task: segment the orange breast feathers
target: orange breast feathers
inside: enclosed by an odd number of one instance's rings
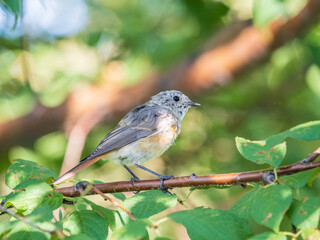
[[[169,144],[171,145],[172,143],[176,138],[178,134],[178,129],[176,125],[172,125],[169,130],[166,134],[161,136],[160,138],[160,142],[163,142],[165,144]]]
[[[154,137],[158,138],[156,140],[160,146],[164,147],[169,145],[170,146],[173,142],[177,136],[178,134],[178,129],[176,125],[171,125],[171,127],[166,131],[161,132]]]
[[[168,147],[170,147],[173,142],[177,136],[179,132],[178,133],[178,128],[176,125],[172,125],[165,130],[166,131],[161,131],[155,134],[140,141],[139,145],[141,146],[139,147],[152,151],[157,151],[161,152],[165,151]]]

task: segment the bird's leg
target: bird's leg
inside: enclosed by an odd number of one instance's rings
[[[174,178],[174,175],[161,175],[141,165],[137,164],[134,164],[138,167],[156,176],[160,179],[160,189],[162,192],[172,194],[168,191],[168,187],[164,187],[163,184],[164,180],[171,179],[169,178]]]
[[[123,165],[126,169],[133,177],[130,181],[132,185],[134,185],[134,181],[138,181],[141,179],[139,177],[132,172],[133,171],[129,169],[129,167],[123,164]]]

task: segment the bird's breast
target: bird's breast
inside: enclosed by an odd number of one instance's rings
[[[179,131],[178,132],[178,127],[174,125],[172,125],[168,127],[168,128],[158,132],[142,140],[141,139],[141,144],[146,146],[151,145],[155,145],[152,147],[161,150],[165,148],[166,149],[171,146],[172,142],[173,143],[177,136]]]
[[[169,115],[170,116],[163,117],[159,120],[156,128],[157,130],[152,134],[146,137],[121,148],[117,151],[109,155],[114,162],[121,162],[122,164],[131,165],[135,163],[140,164],[146,161],[150,160],[159,156],[169,148],[172,144],[178,135],[180,131],[180,127],[178,123],[173,116]]]

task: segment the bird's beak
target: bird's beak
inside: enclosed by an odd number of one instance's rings
[[[191,101],[187,104],[190,106],[201,106],[201,104],[192,102]]]

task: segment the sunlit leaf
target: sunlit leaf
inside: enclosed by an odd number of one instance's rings
[[[259,1],[254,1],[253,16],[254,23],[259,26],[264,26],[268,24],[272,19],[277,17],[278,18],[282,16],[285,16],[287,12],[286,9],[285,4],[283,0],[257,0]]]
[[[24,182],[16,186],[15,190],[9,194],[6,198],[6,200],[13,204],[16,209],[20,212],[25,214],[29,214],[35,209],[41,206],[46,205],[51,207],[51,209],[55,209],[61,206],[63,198],[63,194],[53,191],[51,186],[44,182],[42,182],[36,179],[32,179]]]
[[[296,126],[292,128],[285,132],[284,132],[286,136],[294,138],[299,140],[310,141],[320,139],[320,121],[310,121],[312,122],[307,122]]]
[[[7,186],[12,189],[16,187],[18,184],[23,183],[28,180],[31,179],[36,179],[44,181],[51,177],[56,177],[56,174],[48,168],[41,166],[34,162],[20,159],[16,159],[18,160],[14,160],[13,164],[11,164],[7,172],[5,177]]]
[[[319,240],[320,238],[320,231],[319,229],[315,229],[313,228],[311,229],[303,229],[302,232],[302,237],[303,239],[314,240]]]
[[[237,137],[236,138],[236,145],[238,149],[242,156],[251,161],[258,164],[264,164],[266,163],[275,168],[279,166],[284,158],[286,153],[286,143],[284,142],[274,146],[267,145],[265,141],[251,141],[243,138]]]

